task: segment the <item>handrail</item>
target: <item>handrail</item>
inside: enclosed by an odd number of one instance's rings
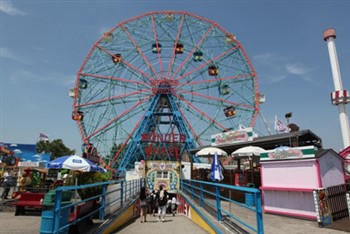
[[[222,222],[227,223],[227,220],[234,221],[255,232],[260,234],[264,233],[263,221],[262,206],[261,191],[258,189],[245,187],[241,187],[224,184],[195,180],[189,180],[181,179],[180,186],[181,191],[192,199],[192,201],[196,203],[201,207],[210,212],[211,214],[214,210],[217,220]],[[232,203],[233,204],[243,208],[250,212],[250,211],[255,212],[256,222],[255,227],[249,224],[241,218],[232,214],[230,209]],[[235,200],[229,196],[225,195],[220,191],[224,189],[227,194],[227,192],[232,193],[248,194],[253,200],[254,206],[251,206]]]
[[[102,220],[106,219],[105,208],[110,206],[110,204],[117,204],[118,211],[126,204],[139,195],[140,189],[145,183],[144,178],[130,181],[121,180],[74,186],[60,186],[55,189],[55,200],[53,212],[53,229],[52,233],[56,234],[89,217],[98,213],[98,217]],[[261,199],[261,194],[260,190],[254,188],[240,187],[224,184],[195,180],[189,180],[181,179],[180,186],[181,192],[186,195],[191,199],[191,203],[197,204],[204,209],[210,211],[209,213],[215,212],[215,218],[222,223],[232,222],[237,223],[257,233],[262,234],[264,233]],[[63,223],[60,213],[66,209],[70,209],[90,200],[99,200],[99,207],[77,218],[70,223]],[[62,201],[62,196],[64,191],[75,191],[81,189],[97,187],[102,187],[101,193],[89,198],[76,201],[73,199],[71,205]],[[231,204],[244,208],[249,212],[255,212],[256,221],[256,225],[251,225],[239,217],[231,214]],[[250,206],[234,199],[224,194],[224,192],[248,194],[252,195],[255,206]],[[118,186],[112,190],[107,190],[107,186],[114,184]],[[199,209],[197,212],[201,212]]]
[[[131,199],[135,198],[139,195],[140,189],[143,184],[143,179],[139,179],[135,180],[128,181],[122,180],[117,180],[105,182],[75,186],[60,186],[55,189],[55,199],[53,211],[53,229],[52,233],[56,234],[85,219],[99,212],[99,219],[104,220],[106,216],[105,212],[105,208],[109,206],[110,204],[115,203],[119,204],[117,208],[120,209]],[[91,200],[99,200],[99,207],[85,214],[81,217],[77,218],[70,223],[62,223],[62,220],[60,218],[60,213],[65,209],[70,209]],[[62,200],[62,195],[64,191],[76,191],[82,189],[92,188],[95,187],[101,187],[101,193],[91,197],[77,201],[75,199],[71,199],[72,203],[66,205]],[[121,185],[118,188],[108,191],[107,190],[108,185],[112,185],[114,184]],[[107,202],[105,197],[113,193],[113,196],[110,196],[111,200]]]

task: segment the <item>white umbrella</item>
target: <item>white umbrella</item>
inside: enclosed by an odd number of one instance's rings
[[[247,147],[243,147],[235,151],[231,154],[232,156],[238,159],[238,168],[240,168],[240,158],[247,157],[249,158],[249,162],[251,171],[251,183],[254,183],[253,174],[253,165],[252,158],[250,157],[256,156],[260,156],[260,153],[265,152],[265,149],[255,146],[245,146]]]
[[[105,171],[106,170],[101,167],[96,165],[89,160],[76,155],[73,155],[69,156],[63,156],[55,159],[55,160],[48,162],[47,166],[46,167],[50,169],[65,169],[81,171],[86,172],[92,171],[105,172]]]
[[[235,151],[231,154],[234,157],[240,157],[249,156],[247,157],[256,156],[260,156],[260,153],[265,152],[265,149],[261,148],[262,147],[252,146],[245,146],[247,147],[243,147]]]
[[[63,156],[49,162],[48,162],[46,167],[49,169],[68,169],[74,171],[80,171],[85,172],[94,171],[101,172],[105,172],[107,171],[103,168],[95,164],[89,160],[76,155],[72,155],[68,156]],[[77,192],[77,188],[75,191],[75,199],[76,201]],[[75,186],[77,186],[77,178],[75,178]],[[74,214],[76,217],[76,209],[74,206]]]
[[[223,156],[227,157],[228,156],[227,152],[226,152],[223,150],[219,148],[213,147],[207,147],[205,148],[204,148],[200,150],[196,153],[196,156],[214,156],[215,154],[215,153],[219,156]]]

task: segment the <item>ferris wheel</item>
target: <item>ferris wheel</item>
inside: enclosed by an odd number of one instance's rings
[[[175,150],[180,156],[187,154],[193,148],[210,144],[212,135],[235,129],[240,125],[253,127],[259,111],[259,98],[256,73],[242,46],[233,35],[215,23],[202,17],[181,11],[162,11],[160,12],[150,12],[119,23],[94,44],[79,70],[74,90],[74,100],[72,118],[77,122],[83,142],[113,167],[128,168],[137,160],[150,158],[154,159],[171,158]]]

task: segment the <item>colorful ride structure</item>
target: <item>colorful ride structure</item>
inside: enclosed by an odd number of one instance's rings
[[[242,46],[234,36],[216,23],[202,17],[181,11],[160,11],[147,13],[119,23],[94,44],[79,70],[74,89],[70,90],[70,96],[74,98],[72,119],[76,121],[84,144],[95,149],[106,165],[121,171],[134,167],[134,162],[142,160],[167,160],[174,161],[186,157],[192,157],[189,150],[211,143],[211,135],[239,128],[239,124],[253,128],[259,111],[259,97],[256,73]]]
[[[17,166],[18,162],[19,162],[19,158],[15,157],[14,152],[10,149],[4,144],[0,144],[0,165],[5,166]]]

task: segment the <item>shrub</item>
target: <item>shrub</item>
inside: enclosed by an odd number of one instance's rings
[[[83,185],[95,183],[104,182],[108,181],[111,177],[111,173],[107,172],[106,173],[96,172],[83,172],[85,173],[80,173],[78,176],[78,185]],[[79,189],[78,192],[79,194],[81,199],[84,199],[89,198],[93,196],[100,195],[102,192],[102,186],[95,186],[97,187],[92,187],[83,189]]]

